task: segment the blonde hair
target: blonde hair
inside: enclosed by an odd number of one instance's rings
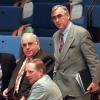
[[[30,61],[30,63],[34,63],[37,70],[38,70],[42,69],[44,74],[46,73],[45,65],[43,61],[41,59],[37,58],[35,59],[30,59],[29,63]]]

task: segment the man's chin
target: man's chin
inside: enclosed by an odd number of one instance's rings
[[[27,58],[31,58],[33,56],[31,54],[27,54],[26,56]]]
[[[29,82],[31,85],[35,83],[36,82],[30,81]]]
[[[33,82],[31,81],[28,82],[31,84],[33,84]]]

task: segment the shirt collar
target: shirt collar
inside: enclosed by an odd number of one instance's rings
[[[69,31],[71,27],[72,23],[70,22],[68,26],[66,28],[63,33],[63,35],[68,34]]]

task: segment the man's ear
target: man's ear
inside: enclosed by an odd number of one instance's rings
[[[41,77],[43,74],[43,69],[40,69]]]

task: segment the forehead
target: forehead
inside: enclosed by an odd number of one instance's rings
[[[54,16],[54,15],[63,14],[67,12],[61,7],[59,7],[55,9],[54,8],[51,15]]]
[[[31,71],[36,70],[36,66],[35,68],[36,65],[33,63],[27,63],[25,68],[27,72],[28,70]]]
[[[24,43],[35,42],[36,40],[34,37],[30,36],[26,36],[22,38],[22,43]]]

